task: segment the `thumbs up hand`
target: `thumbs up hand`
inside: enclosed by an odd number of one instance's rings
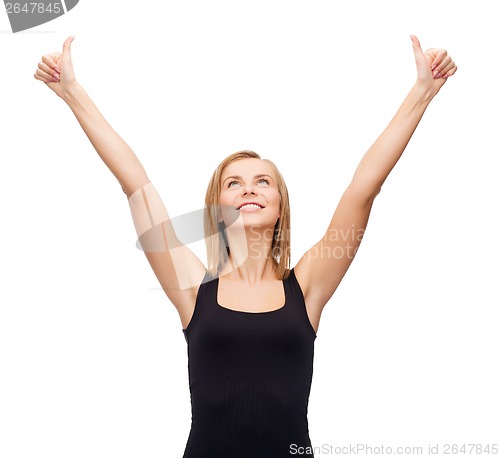
[[[71,46],[74,36],[70,36],[64,41],[62,53],[56,52],[46,54],[42,56],[42,60],[38,64],[38,68],[34,75],[35,79],[42,81],[61,98],[72,88],[76,83],[71,56]]]
[[[457,71],[457,67],[445,49],[431,48],[423,52],[421,48],[420,43],[416,36],[410,35],[413,45],[417,70],[417,82],[426,89],[431,91],[436,94],[446,82],[449,77],[453,75]]]

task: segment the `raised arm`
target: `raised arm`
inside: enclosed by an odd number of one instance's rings
[[[456,72],[457,68],[445,49],[430,49],[423,53],[418,40],[415,36],[411,36],[417,68],[417,81],[390,123],[364,156],[357,168],[350,186],[356,187],[357,191],[366,197],[370,198],[375,196],[379,193],[384,182],[402,154],[421,119],[428,105],[450,76]]]
[[[411,35],[417,68],[417,80],[395,115],[386,128],[362,158],[349,185],[342,196],[326,232],[322,239],[303,255],[295,267],[295,272],[303,290],[307,302],[311,305],[313,318],[318,320],[322,309],[335,291],[350,265],[361,242],[368,220],[372,205],[384,182],[402,154],[430,102],[446,82],[458,68],[444,49],[430,49],[423,53],[418,39]]]
[[[71,57],[71,43],[75,37],[69,37],[64,43],[62,53],[54,52],[43,56],[34,77],[44,83],[68,104],[100,157],[116,178],[127,196],[136,231],[146,256],[163,289],[180,313],[184,325],[192,310],[197,289],[202,280],[206,270],[200,260],[186,247],[177,238],[166,209],[155,188],[150,182],[142,165],[128,144],[121,138],[104,118],[83,88],[76,80]]]
[[[71,43],[75,37],[70,37],[64,42],[62,54],[57,52],[45,54],[42,58],[34,77],[42,81],[61,98],[65,101],[73,112],[88,138],[103,161],[120,183],[122,189],[129,197],[133,192],[146,184],[149,180],[144,169],[135,154],[127,144],[114,130],[101,114],[82,86],[78,82],[75,77],[71,56]]]

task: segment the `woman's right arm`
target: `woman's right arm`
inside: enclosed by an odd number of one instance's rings
[[[84,89],[75,78],[71,56],[71,43],[75,37],[70,37],[64,42],[62,54],[57,52],[45,54],[42,58],[34,77],[42,81],[62,99],[64,100],[73,112],[88,138],[103,161],[119,182],[125,194],[129,197],[138,189],[145,185],[149,180],[142,165],[134,153],[124,140],[119,136],[101,114]]]
[[[76,82],[63,97],[65,101],[73,112],[84,131],[100,157],[116,178],[120,184],[124,193],[129,197],[137,190],[149,182],[145,170],[137,157],[128,145],[109,124],[99,111],[84,89]]]
[[[75,37],[70,37],[64,42],[62,54],[55,52],[43,56],[34,77],[44,83],[68,104],[100,157],[116,178],[127,196],[137,234],[144,252],[164,291],[179,311],[183,327],[190,317],[199,284],[202,282],[206,268],[191,250],[183,245],[177,237],[161,198],[148,178],[142,165],[128,144],[121,138],[104,118],[83,88],[76,80],[71,59],[71,43]]]

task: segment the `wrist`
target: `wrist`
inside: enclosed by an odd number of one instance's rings
[[[435,89],[431,87],[430,87],[424,83],[417,81],[413,87],[412,90],[421,101],[425,103],[429,103],[437,93],[439,91]]]
[[[79,85],[79,84],[76,80],[70,84],[66,87],[65,87],[63,93],[62,91],[61,97],[65,102],[69,104],[73,102],[84,92],[83,87]]]

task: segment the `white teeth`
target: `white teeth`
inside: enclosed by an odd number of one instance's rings
[[[241,205],[240,210],[245,207],[249,207],[262,208],[259,205],[255,204],[246,204],[242,206]]]

